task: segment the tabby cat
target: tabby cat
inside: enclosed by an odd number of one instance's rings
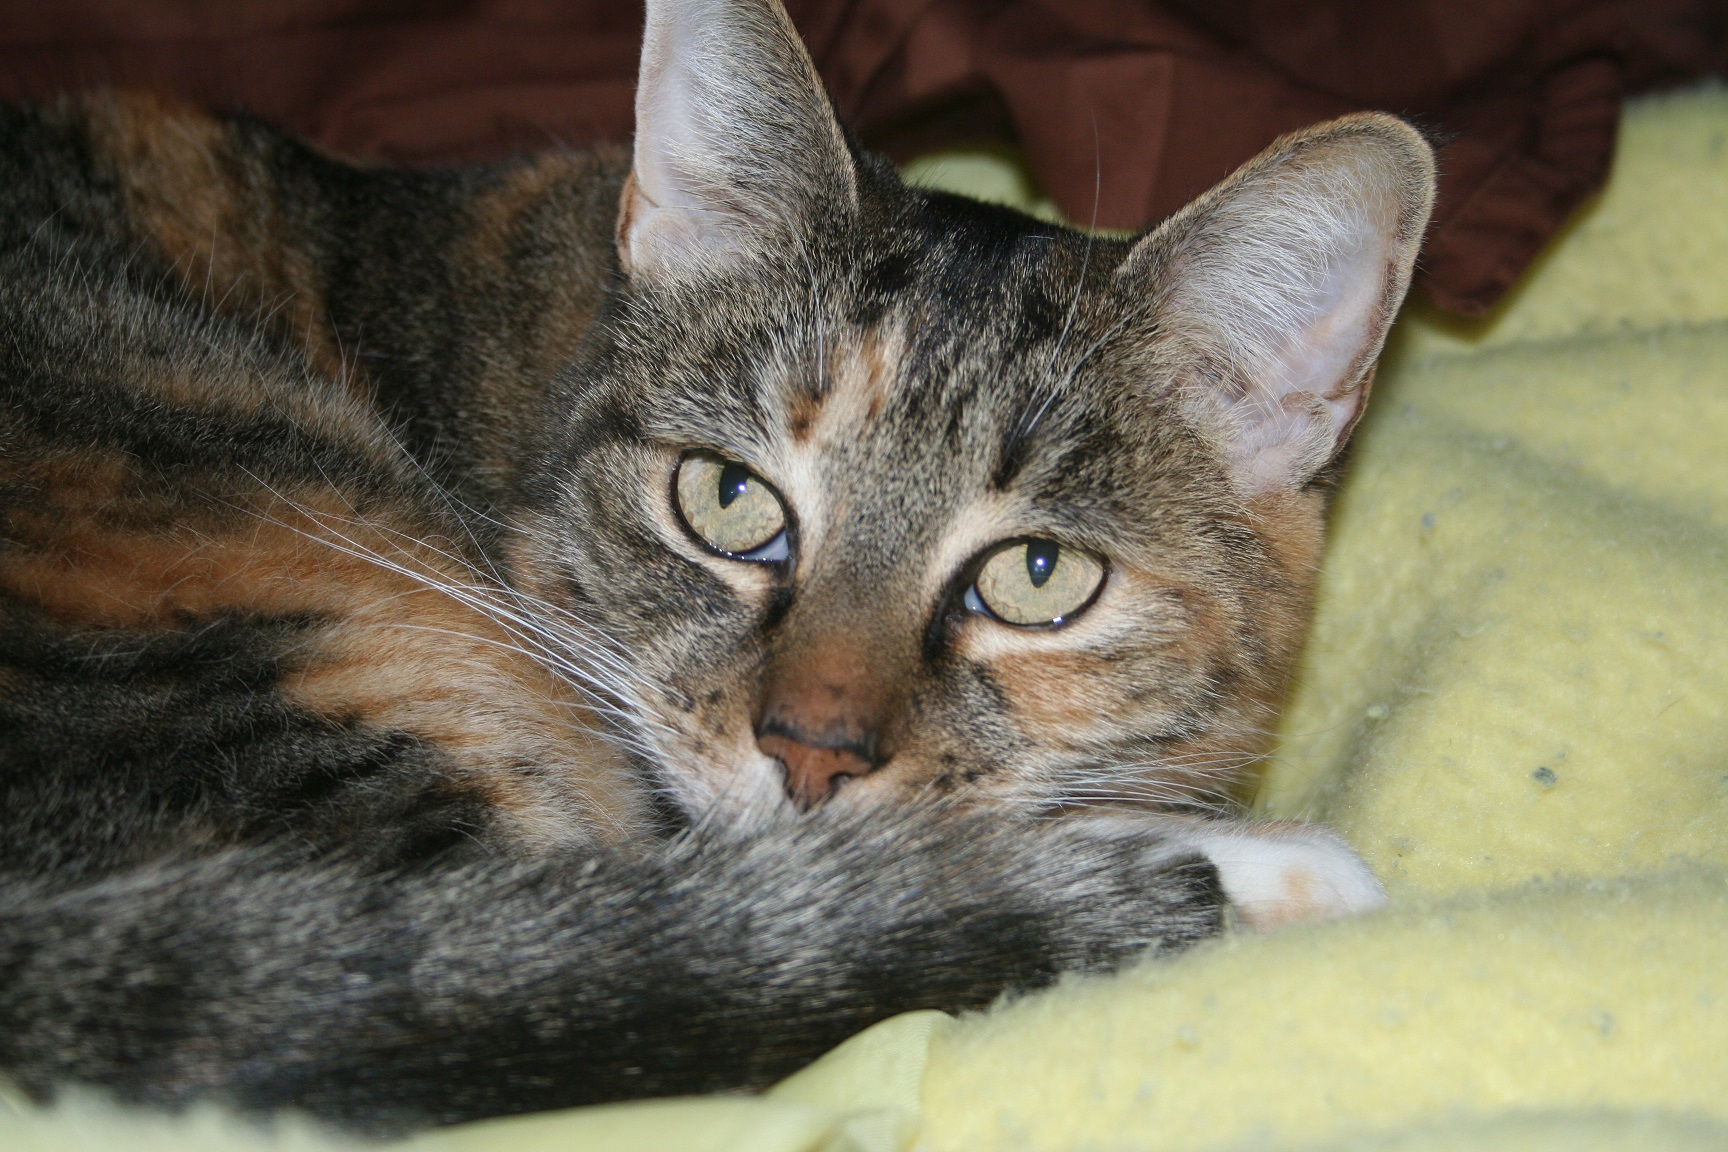
[[[1432,156],[1415,132],[1388,116],[1354,116],[1289,137],[1141,240],[1111,241],[915,187],[845,136],[790,25],[773,0],[650,2],[633,153],[563,152],[479,171],[409,172],[344,166],[248,118],[213,118],[138,98],[78,98],[0,116],[0,999],[0,1072],[39,1098],[80,1082],[152,1106],[211,1099],[250,1113],[293,1108],[373,1132],[586,1102],[765,1085],[877,1018],[917,1007],[955,1008],[1215,934],[1230,914],[1253,926],[1374,906],[1380,888],[1348,848],[1320,829],[1228,819],[1214,805],[1263,746],[1309,615],[1327,486],[1405,289],[1431,202]]]

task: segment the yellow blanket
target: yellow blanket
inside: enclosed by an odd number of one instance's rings
[[[1466,327],[1414,310],[1401,321],[1336,512],[1316,632],[1258,803],[1267,813],[1327,820],[1357,845],[1389,885],[1389,910],[1360,920],[1221,942],[1108,979],[1081,980],[958,1022],[925,1012],[880,1024],[765,1097],[618,1106],[471,1126],[413,1142],[417,1149],[817,1152],[1049,1150],[1687,1149],[1728,1148],[1728,93],[1711,89],[1639,102],[1628,111],[1613,181],[1495,319]],[[178,1123],[116,1116],[87,1100],[49,1114],[0,1105],[0,1147],[332,1147],[307,1129],[251,1136],[208,1114]],[[952,157],[925,175],[978,186],[1004,172]]]

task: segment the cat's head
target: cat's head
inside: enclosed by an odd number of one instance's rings
[[[1095,238],[1005,210],[903,186],[891,166],[849,143],[791,26],[773,0],[669,0],[649,4],[634,158],[617,229],[621,276],[584,359],[572,368],[517,548],[520,579],[593,630],[570,656],[607,680],[673,798],[690,813],[943,796],[1039,808],[1116,797],[1169,800],[1208,795],[1262,748],[1307,624],[1321,542],[1324,477],[1361,412],[1386,330],[1403,297],[1432,199],[1432,155],[1415,131],[1389,116],[1353,116],[1286,138],[1148,235],[1132,241]]]

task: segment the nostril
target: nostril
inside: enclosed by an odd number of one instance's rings
[[[836,790],[845,779],[864,776],[872,769],[871,762],[850,747],[820,747],[805,743],[779,731],[767,731],[758,737],[759,750],[783,764],[786,773],[785,790],[801,810],[809,810]]]

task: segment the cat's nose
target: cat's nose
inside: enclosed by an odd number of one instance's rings
[[[807,811],[832,793],[844,780],[865,775],[874,767],[867,745],[860,742],[837,739],[813,739],[783,724],[769,724],[758,735],[757,742],[761,752],[778,760],[785,767],[787,792],[799,809]]]
[[[799,637],[771,657],[765,670],[755,731],[759,748],[785,766],[787,793],[799,808],[806,811],[824,800],[848,779],[867,776],[893,754],[883,746],[899,713],[899,696],[890,686],[898,679],[887,672],[897,666],[879,645],[854,635],[825,631]]]

